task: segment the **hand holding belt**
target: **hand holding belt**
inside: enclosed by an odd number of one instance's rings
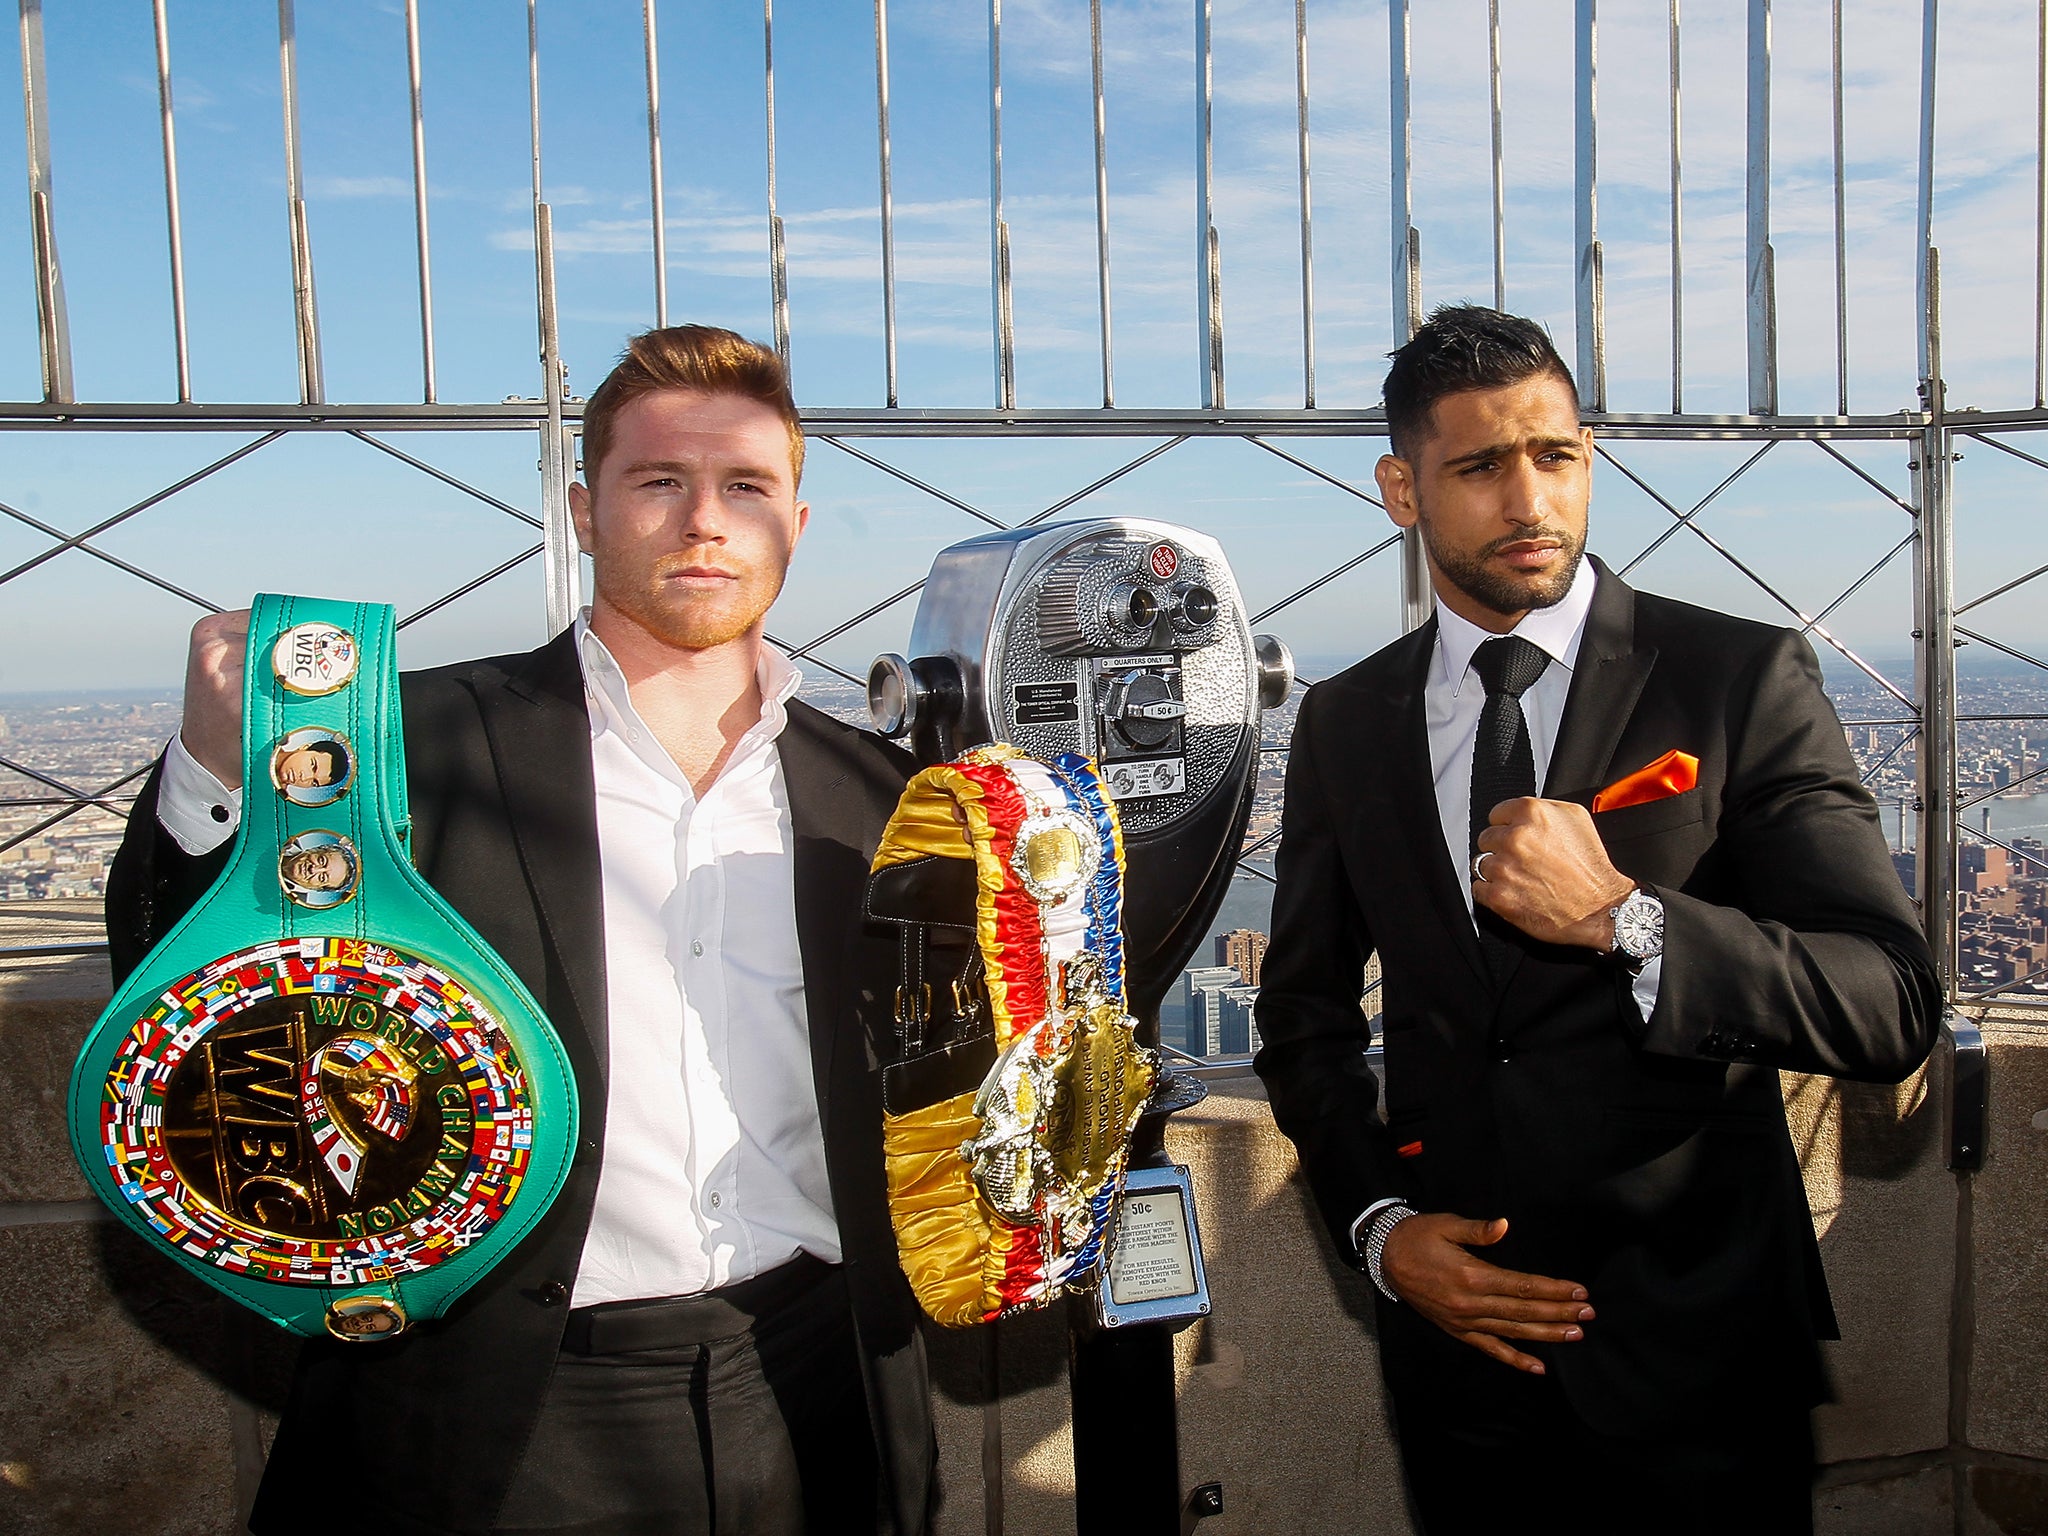
[[[958,1326],[1041,1305],[1091,1276],[1100,1257],[1130,1138],[1155,1076],[1154,1054],[1137,1045],[1124,1001],[1120,826],[1090,761],[1075,753],[1042,762],[1000,744],[922,772],[907,787],[874,861],[870,914],[904,925],[904,976],[897,994],[897,1020],[906,1058],[885,1072],[885,1135],[892,1213],[903,1263],[923,1306],[938,1321]],[[970,926],[974,943],[965,967],[936,997],[950,1006],[944,1027],[933,1010],[927,929]]]
[[[71,1079],[70,1130],[90,1186],[126,1225],[214,1286],[283,1327],[355,1340],[393,1337],[415,1319],[437,1317],[532,1228],[563,1186],[575,1144],[578,1105],[561,1042],[516,976],[412,868],[392,609],[264,595],[251,612],[244,698],[244,815],[221,878],[139,965],[89,1034]]]

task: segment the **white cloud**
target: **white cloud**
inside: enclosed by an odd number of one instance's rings
[[[308,178],[306,185],[309,197],[335,200],[412,198],[413,182],[393,176],[371,176],[351,177],[318,176]]]

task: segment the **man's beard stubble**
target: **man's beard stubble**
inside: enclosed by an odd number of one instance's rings
[[[1471,555],[1442,548],[1433,537],[1426,515],[1419,523],[1425,547],[1435,568],[1464,595],[1496,614],[1511,615],[1556,605],[1569,593],[1584,555],[1584,537],[1573,537],[1560,527],[1542,526],[1502,536]],[[1504,548],[1534,539],[1556,540],[1567,559],[1554,570],[1534,578],[1519,579],[1494,569],[1487,562]]]
[[[695,557],[677,554],[662,558],[647,572],[622,573],[608,567],[611,562],[593,561],[595,584],[603,599],[653,638],[674,649],[695,651],[708,650],[739,640],[761,622],[779,594],[786,575],[787,562],[773,569],[747,571],[729,593],[669,592],[682,601],[662,601],[666,572],[691,565]]]

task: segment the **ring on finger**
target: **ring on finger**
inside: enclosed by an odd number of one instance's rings
[[[1487,857],[1492,856],[1493,850],[1482,850],[1474,855],[1470,864],[1470,875],[1473,880],[1480,883],[1487,883],[1487,878],[1483,872],[1483,862]]]

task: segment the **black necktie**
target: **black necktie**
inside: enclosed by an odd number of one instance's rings
[[[1535,795],[1536,785],[1532,748],[1519,697],[1539,679],[1551,658],[1532,642],[1510,635],[1484,641],[1473,654],[1472,665],[1484,684],[1487,695],[1480,715],[1471,770],[1469,855],[1476,852],[1478,835],[1489,825],[1492,809],[1504,800]],[[1475,917],[1482,948],[1497,984],[1503,981],[1518,955],[1518,949],[1506,936],[1509,925],[1475,902]]]

